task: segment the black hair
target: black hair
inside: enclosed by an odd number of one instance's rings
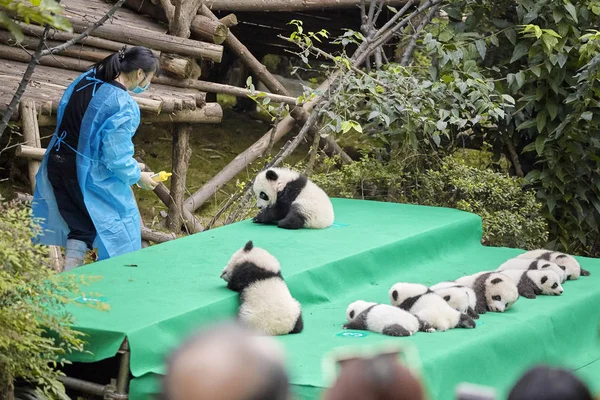
[[[509,395],[508,400],[534,399],[545,400],[557,400],[561,399],[578,400],[593,400],[593,397],[586,385],[573,374],[570,370],[559,368],[553,368],[546,366],[536,366],[524,374],[514,386]]]
[[[122,73],[128,73],[137,69],[141,69],[147,73],[155,72],[155,76],[158,76],[160,72],[160,63],[158,58],[148,48],[140,46],[131,47],[127,50],[125,45],[120,51],[109,56],[91,67],[96,69],[96,77],[101,80],[107,82],[114,80]]]

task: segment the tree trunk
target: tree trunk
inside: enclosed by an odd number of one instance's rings
[[[41,143],[39,135],[39,128],[37,124],[35,101],[28,99],[24,99],[20,104],[20,112],[22,123],[22,132],[26,145],[36,148],[41,148]],[[35,186],[35,178],[41,162],[30,159],[28,163],[28,169],[30,182],[32,193],[33,193]]]
[[[329,9],[352,9],[358,7],[361,1],[359,0],[261,0],[205,0],[205,5],[211,9],[222,11],[248,11],[257,12],[270,11],[285,12]],[[405,0],[388,0],[384,4],[391,5],[400,5],[405,3]]]
[[[14,385],[13,378],[8,374],[6,366],[0,363],[0,400],[14,400]]]
[[[175,127],[173,134],[173,145],[172,160],[173,166],[172,171],[170,196],[171,194],[171,202],[168,214],[167,225],[172,232],[180,232],[184,221],[182,208],[185,197],[186,187],[186,180],[187,172],[192,151],[189,145],[189,140],[192,130],[192,126],[188,124],[183,124]]]
[[[224,42],[229,32],[229,28],[216,19],[216,21],[201,15],[196,15],[192,21],[191,27],[191,31],[206,40],[216,44],[220,44]]]

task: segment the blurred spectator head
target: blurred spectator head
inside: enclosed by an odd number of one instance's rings
[[[561,399],[578,400],[593,400],[591,393],[584,383],[580,380],[569,370],[560,368],[554,368],[547,366],[536,366],[525,373],[517,382],[512,389],[507,400],[527,400],[531,399],[542,400],[557,400]]]

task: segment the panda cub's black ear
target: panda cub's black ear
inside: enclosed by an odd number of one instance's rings
[[[278,176],[276,172],[272,170],[268,170],[266,173],[266,177],[269,181],[270,180],[274,181],[278,179]]]
[[[398,292],[399,291],[395,290],[392,293],[392,297],[394,301],[395,299],[395,302],[398,298]]]
[[[354,318],[355,314],[355,312],[353,309],[351,312],[350,310],[349,316],[350,318]]]
[[[247,242],[244,248],[244,251],[247,252],[248,252],[253,249],[253,243],[251,240]]]
[[[495,284],[494,285],[499,283],[503,281],[501,278],[496,278],[492,280],[491,283],[491,284]]]

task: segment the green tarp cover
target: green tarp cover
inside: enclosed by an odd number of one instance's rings
[[[124,338],[128,338],[131,350],[131,370],[134,377],[130,386],[131,400],[147,399],[157,393],[166,355],[189,334],[205,324],[233,317],[237,308],[237,294],[228,290],[219,275],[232,254],[251,239],[256,246],[265,248],[279,259],[283,273],[293,296],[302,303],[305,327],[301,334],[278,337],[287,349],[291,382],[297,398],[318,399],[325,385],[320,364],[325,353],[338,346],[358,346],[392,340],[416,345],[428,390],[433,399],[453,399],[456,384],[464,381],[493,386],[503,393],[523,371],[538,362],[556,363],[576,370],[596,391],[600,391],[600,260],[578,258],[583,267],[591,271],[591,276],[565,282],[563,296],[539,296],[534,300],[520,298],[512,309],[504,313],[488,313],[481,316],[474,330],[456,329],[445,332],[420,333],[408,338],[389,338],[372,332],[360,337],[338,336],[345,322],[345,309],[350,302],[361,299],[389,304],[388,289],[398,281],[418,282],[428,285],[484,270],[492,269],[523,250],[481,246],[481,219],[476,215],[451,209],[333,198],[337,222],[328,229],[291,231],[245,221],[190,236],[80,268],[75,272],[105,277],[88,288],[86,298],[100,298],[111,306],[106,312],[75,306],[70,309],[76,317],[76,328],[88,333],[88,348],[93,354],[78,354],[72,360],[90,362],[114,356]]]

